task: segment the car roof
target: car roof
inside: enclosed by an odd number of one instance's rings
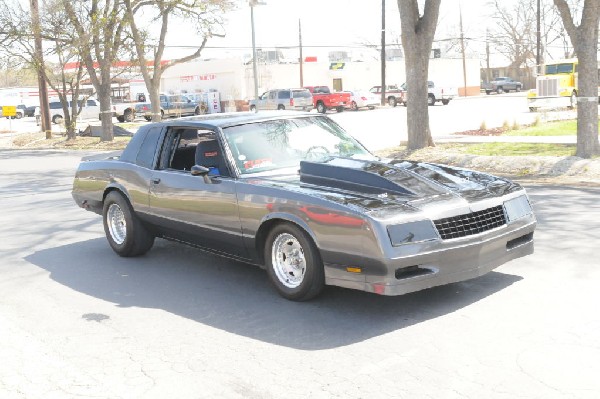
[[[259,112],[237,112],[201,115],[179,118],[174,120],[158,123],[167,126],[183,126],[187,127],[218,128],[223,128],[251,123],[273,120],[295,118],[311,116],[324,117],[318,114],[311,114],[307,112],[289,111],[261,111]]]

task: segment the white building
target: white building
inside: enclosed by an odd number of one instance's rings
[[[240,58],[229,58],[214,60],[200,60],[174,66],[164,71],[161,83],[161,91],[169,93],[187,93],[205,91],[218,91],[223,104],[235,102],[237,110],[241,109],[243,104],[254,96],[253,63],[244,64]],[[367,90],[373,86],[380,84],[380,74],[381,66],[378,61],[334,63],[320,61],[303,63],[303,86],[327,85],[334,90]],[[300,87],[300,64],[278,64],[268,63],[258,65],[258,86],[259,95],[270,89],[292,87]],[[463,63],[461,59],[430,58],[429,79],[439,84],[450,85],[459,88],[459,94],[464,95]],[[467,80],[466,87],[469,96],[480,92],[480,59],[466,59]],[[403,84],[406,78],[404,61],[386,61],[386,84]]]

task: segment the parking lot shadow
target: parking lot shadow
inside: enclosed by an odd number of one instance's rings
[[[520,280],[520,276],[494,272],[479,278],[396,297],[387,297],[329,286],[321,296],[310,302],[296,303],[279,297],[268,281],[266,273],[260,268],[208,254],[196,249],[162,240],[157,240],[154,248],[145,256],[137,258],[121,258],[114,254],[104,239],[98,238],[39,251],[27,257],[27,261],[48,271],[51,279],[72,289],[122,307],[139,307],[160,309],[231,333],[274,344],[302,350],[319,350],[344,346],[359,342],[451,313],[495,293]]]

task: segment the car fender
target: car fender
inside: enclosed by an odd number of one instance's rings
[[[283,212],[273,212],[266,215],[261,219],[258,230],[260,231],[262,226],[266,223],[272,220],[282,220],[293,223],[297,225],[305,231],[310,236],[314,243],[318,246],[316,237],[314,233],[307,223],[303,219],[296,215],[291,213]]]

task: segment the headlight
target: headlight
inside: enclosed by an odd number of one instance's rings
[[[398,246],[406,244],[410,244],[427,241],[440,239],[433,224],[430,220],[421,220],[423,221],[410,222],[398,225],[387,226],[387,229],[391,242],[393,246]]]
[[[532,213],[532,209],[526,195],[523,195],[518,197],[505,202],[504,201],[504,206],[507,217],[509,223],[519,219],[528,215]]]

